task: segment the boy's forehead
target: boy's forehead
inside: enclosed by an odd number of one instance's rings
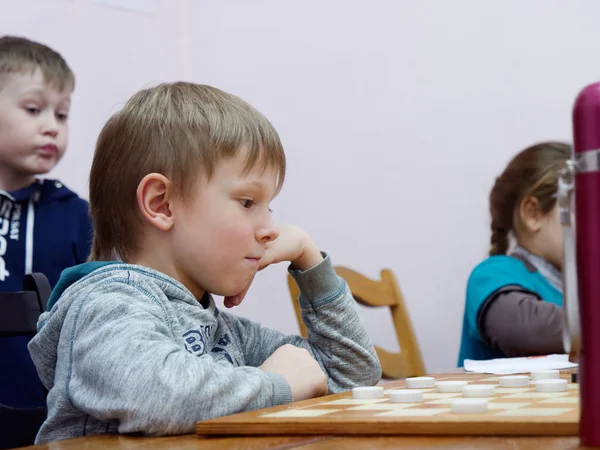
[[[272,187],[275,183],[275,178],[271,177],[264,176],[266,177],[241,177],[235,180],[237,184],[243,187],[256,188],[267,188]]]
[[[277,183],[278,175],[277,170],[273,167],[262,167],[256,164],[249,172],[239,173],[233,180],[233,184],[237,187],[243,189],[249,189],[270,192],[275,195],[277,188]]]
[[[261,159],[256,160],[250,166],[248,163],[248,155],[244,152],[239,152],[238,154],[230,158],[228,158],[220,162],[217,167],[221,168],[231,177],[240,182],[256,184],[259,183],[270,183],[272,178],[277,176],[277,168],[272,165],[267,164]]]
[[[63,96],[65,100],[69,100],[71,95],[71,88],[65,88],[62,92],[51,82],[46,81],[41,70],[38,69],[33,72],[26,71],[10,73],[0,74],[0,91],[10,92],[17,95],[23,95],[29,93],[45,93]]]

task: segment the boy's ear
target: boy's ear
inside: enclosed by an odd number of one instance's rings
[[[162,231],[167,231],[174,225],[173,216],[170,203],[172,196],[172,182],[162,174],[156,173],[152,173],[145,176],[140,182],[137,189],[137,201],[138,207],[143,217],[151,224]]]
[[[528,196],[521,201],[519,209],[519,216],[524,227],[531,232],[537,232],[541,229],[543,216],[538,199],[533,196]]]

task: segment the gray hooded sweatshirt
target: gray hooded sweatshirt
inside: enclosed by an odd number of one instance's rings
[[[161,273],[144,267],[120,263],[86,263],[64,271],[38,324],[38,332],[28,346],[41,379],[48,390],[48,416],[37,435],[36,444],[94,434],[113,433],[152,435],[193,433],[196,421],[292,402],[291,388],[282,376],[257,369],[277,348],[287,343],[307,349],[327,375],[329,392],[336,393],[357,386],[377,384],[381,375],[381,366],[345,280],[336,275],[329,257],[324,253],[325,260],[305,272],[287,268],[301,289],[300,301],[303,320],[309,330],[307,340],[297,336],[289,336],[218,309],[208,293],[199,301],[179,282]]]

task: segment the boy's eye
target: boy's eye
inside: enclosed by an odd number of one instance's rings
[[[249,208],[254,205],[254,201],[250,199],[242,199],[240,201],[243,207],[248,209]]]
[[[39,108],[32,106],[29,106],[25,107],[26,111],[30,113],[30,114],[34,114],[34,115],[40,112]]]
[[[68,115],[66,114],[59,113],[58,115],[57,113],[57,118],[61,121],[66,121],[68,119]]]

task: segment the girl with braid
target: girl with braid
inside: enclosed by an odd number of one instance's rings
[[[468,280],[461,343],[458,365],[462,367],[465,359],[481,360],[505,357],[515,357],[564,353],[562,340],[563,320],[563,284],[562,280],[563,240],[557,197],[559,174],[571,156],[571,146],[560,142],[545,142],[528,147],[515,156],[496,180],[489,197],[491,218],[491,245],[489,257],[475,267]]]

